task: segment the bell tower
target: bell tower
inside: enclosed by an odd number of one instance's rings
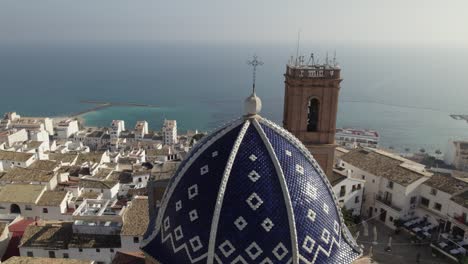
[[[284,128],[288,130],[303,142],[328,176],[332,173],[334,161],[336,123],[338,100],[341,80],[340,73],[340,69],[335,60],[330,64],[327,57],[325,64],[316,64],[312,54],[308,63],[304,63],[304,57],[298,57],[294,63],[292,59],[286,66],[285,81],[284,113],[283,122]]]

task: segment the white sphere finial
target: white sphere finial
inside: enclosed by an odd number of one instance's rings
[[[252,93],[249,97],[245,99],[244,104],[244,111],[246,116],[251,116],[256,115],[259,113],[260,113],[262,105],[261,99],[258,97],[257,97],[255,93]]]

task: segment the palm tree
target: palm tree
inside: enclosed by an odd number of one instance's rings
[[[421,148],[419,151],[420,153],[424,155],[426,151],[424,148]]]
[[[442,154],[441,150],[437,149],[435,152],[435,154],[440,155]]]

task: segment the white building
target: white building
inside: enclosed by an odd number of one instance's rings
[[[377,131],[371,130],[356,129],[348,128],[338,128],[336,130],[335,139],[337,144],[347,148],[351,149],[359,147],[366,147],[377,148],[378,146],[380,136]]]
[[[79,193],[86,192],[100,193],[103,195],[103,199],[111,199],[116,197],[118,193],[120,186],[119,182],[118,181],[108,180],[97,180],[85,179],[81,179],[79,183]]]
[[[176,120],[165,120],[164,123],[162,130],[164,143],[166,145],[172,145],[177,143],[177,124]]]
[[[26,153],[0,150],[0,172],[11,169],[12,168],[18,167],[25,168],[30,166],[37,158],[35,154],[30,153]]]
[[[349,211],[356,216],[361,215],[361,209],[362,203],[363,193],[365,182],[364,180],[350,177],[350,172],[343,169],[333,169],[333,176],[329,178],[331,185],[333,186],[333,190],[338,200],[339,205]]]
[[[135,139],[143,139],[146,133],[147,135],[148,133],[148,122],[146,121],[137,121],[134,132],[135,136]]]
[[[468,141],[450,141],[446,152],[445,153],[444,160],[446,164],[448,164],[452,165],[459,170],[464,170],[464,171],[468,170]]]
[[[140,245],[143,239],[143,236],[146,231],[147,227],[149,223],[149,219],[148,196],[136,196],[129,204],[127,209],[123,217],[123,225],[121,235],[122,250],[125,251],[135,252],[140,250]]]
[[[0,131],[0,143],[5,142],[8,146],[12,146],[14,143],[19,142],[23,142],[28,140],[28,135],[25,129],[18,129],[20,130],[15,129],[12,129],[8,130]]]
[[[10,184],[0,187],[0,214],[18,214],[28,219],[35,219],[38,214],[38,210],[36,205],[41,196],[45,191],[45,187],[41,185],[23,184]]]
[[[57,123],[55,129],[56,133],[56,137],[60,139],[67,139],[79,131],[78,121],[74,119],[67,119],[61,121]]]
[[[419,186],[433,175],[424,169],[424,165],[408,160],[394,154],[375,149],[355,149],[341,156],[339,162],[339,166],[350,171],[352,177],[358,179],[365,180],[365,189],[362,210],[362,215],[366,217],[375,217],[379,219],[391,228],[395,228],[394,220],[399,219],[407,219],[413,217],[416,213],[417,198],[419,194]]]
[[[120,137],[121,133],[121,132],[125,130],[125,124],[123,120],[113,120],[111,124],[111,132],[110,130],[111,139],[115,139]]]
[[[27,131],[34,130],[43,130],[47,131],[50,135],[54,135],[53,123],[52,119],[45,117],[22,117],[15,112],[10,112],[5,114],[3,120],[0,121],[0,129],[6,128],[8,129],[12,128],[19,129],[26,129]]]

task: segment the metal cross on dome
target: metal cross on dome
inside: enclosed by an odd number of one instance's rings
[[[258,56],[256,55],[254,55],[253,58],[253,60],[247,62],[249,66],[250,65],[253,66],[253,94],[255,94],[255,90],[256,74],[256,70],[257,66],[260,66],[264,64],[263,62],[258,60]]]

